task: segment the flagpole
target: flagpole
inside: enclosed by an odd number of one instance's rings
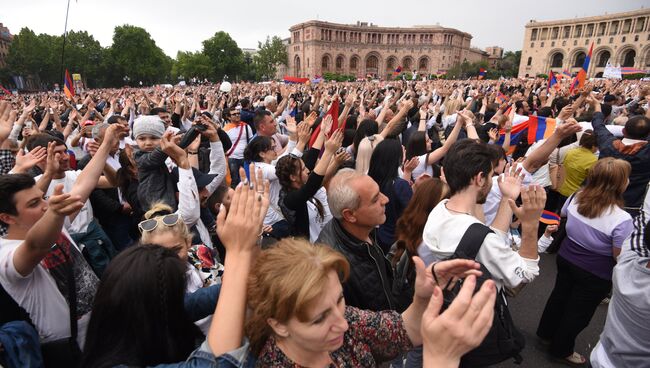
[[[67,1],[67,6],[66,13],[64,31],[62,49],[61,59],[60,72],[60,81],[62,81],[64,85],[65,84],[64,75],[64,63],[65,47],[67,35],[67,27],[69,10],[70,0]]]

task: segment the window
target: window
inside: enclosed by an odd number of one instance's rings
[[[623,43],[626,42],[626,37],[624,36],[623,35],[621,43],[622,41]]]
[[[639,35],[635,35],[634,40],[636,42],[640,41],[639,40]]]
[[[551,43],[551,47],[555,47],[555,41],[552,41]]]
[[[593,35],[594,29],[594,24],[588,24],[586,30],[586,34],[583,36],[587,37],[591,37]]]
[[[570,36],[571,27],[567,26],[565,26],[563,30],[563,38],[569,38]]]
[[[606,23],[600,23],[598,26],[598,36],[603,36],[605,33],[606,27]]]
[[[531,41],[536,41],[538,36],[538,29],[533,29],[531,33]]]
[[[632,21],[631,19],[628,19],[624,21],[622,29],[622,33],[629,33],[631,29],[631,25]]]
[[[586,56],[587,55],[583,52],[580,52],[576,54],[575,60],[573,64],[573,67],[582,67],[584,63]]]
[[[562,46],[566,46],[566,41],[562,41]]]
[[[534,42],[531,42],[530,47],[530,48],[534,48]]]
[[[330,66],[330,59],[328,55],[326,55],[322,57],[322,61],[321,66],[323,70],[324,71],[328,71]]]
[[[574,39],[573,46],[577,46],[577,42],[579,41],[575,40]]]
[[[532,57],[528,57],[527,62],[527,66],[531,66],[532,62]]]
[[[343,69],[343,63],[344,61],[343,56],[338,56],[336,59],[336,69],[339,70]]]
[[[609,43],[612,44],[614,39],[615,38],[611,37],[609,39]]]
[[[600,67],[605,67],[608,60],[610,59],[611,55],[609,51],[602,51],[598,58],[597,65],[595,66]]]
[[[610,30],[610,35],[615,35],[618,33],[619,23],[618,21],[615,21],[611,23]]]
[[[582,25],[577,25],[575,28],[574,34],[574,38],[578,38],[582,36]]]
[[[352,70],[356,70],[358,67],[358,57],[355,56],[350,59],[350,69]]]
[[[557,39],[559,34],[559,29],[558,27],[554,27],[552,30],[552,34],[551,39]]]
[[[641,32],[644,30],[645,24],[645,18],[637,18],[635,30],[635,32]]]
[[[562,53],[558,52],[559,53],[555,53],[552,57],[551,67],[554,68],[561,68],[563,64],[563,59],[564,55]],[[531,61],[532,63],[532,58],[529,58],[529,65],[528,63],[529,66]]]
[[[628,50],[624,55],[622,64],[620,65],[623,67],[633,67],[636,55],[636,52],[633,50]]]
[[[544,47],[544,42],[541,42],[540,47]]]

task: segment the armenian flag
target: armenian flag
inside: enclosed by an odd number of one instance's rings
[[[560,221],[560,216],[557,214],[553,212],[546,210],[544,210],[540,218],[540,222],[541,222],[548,225],[559,225]]]
[[[579,70],[575,79],[571,86],[570,90],[572,93],[575,87],[580,88],[584,87],[585,82],[588,69],[589,69],[590,61],[592,55],[593,47],[594,43],[592,41],[588,54],[585,58],[582,68]]]
[[[498,103],[503,103],[508,101],[509,99],[509,97],[505,95],[500,91],[498,91],[497,94],[496,99],[500,102]]]
[[[402,68],[403,67],[399,66],[394,70],[394,73],[393,73],[395,76],[400,74],[402,72]]]
[[[622,67],[620,68],[621,72],[621,75],[640,74],[647,74],[650,72],[646,70],[643,70],[631,67]]]
[[[557,88],[557,80],[552,70],[551,69],[549,76],[549,80],[547,86],[547,92],[549,92],[550,88],[554,86]]]
[[[527,142],[531,144],[542,139],[545,139],[552,135],[555,129],[556,125],[555,119],[535,116],[530,116],[528,120],[514,126],[511,131],[510,148],[507,154],[512,154],[516,145],[520,142],[523,137],[527,137]],[[498,145],[502,145],[505,138],[505,130],[501,128],[499,140],[497,142]]]
[[[330,108],[326,114],[323,118],[327,115],[332,115],[332,126],[330,131],[330,135],[335,130],[340,128],[341,130],[345,130],[345,125],[346,127],[347,120],[344,121],[342,127],[338,127],[339,108],[340,104],[339,103],[339,99],[334,99],[334,100]],[[309,146],[310,148],[314,144],[320,132],[320,123],[313,131],[310,139]]]
[[[70,99],[75,95],[75,92],[73,82],[70,76],[68,69],[65,70],[64,91],[65,95]]]
[[[485,78],[486,76],[486,69],[482,68],[480,68],[479,71],[478,80],[481,80]]]
[[[309,78],[303,78],[287,76],[284,76],[283,80],[284,82],[289,84],[292,83],[303,84],[308,82],[309,80]]]

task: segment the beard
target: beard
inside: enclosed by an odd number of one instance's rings
[[[476,201],[477,204],[481,204],[481,205],[485,203],[490,192],[492,184],[492,180],[490,179],[491,180],[486,180],[486,182],[482,187],[478,194]]]

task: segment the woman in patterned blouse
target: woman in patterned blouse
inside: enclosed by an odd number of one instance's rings
[[[329,247],[309,244],[306,240],[284,239],[275,246],[262,252],[256,261],[248,281],[248,304],[252,311],[246,323],[246,331],[250,341],[252,353],[258,357],[257,366],[274,367],[374,367],[383,362],[388,361],[422,343],[420,328],[423,313],[429,303],[435,284],[430,270],[426,270],[420,258],[415,258],[417,274],[413,304],[401,315],[394,311],[375,312],[346,307],[341,284],[349,274],[349,264],[343,256]],[[469,260],[456,260],[444,263],[454,269],[443,274],[446,266],[436,267],[437,279],[476,274],[477,263]]]

